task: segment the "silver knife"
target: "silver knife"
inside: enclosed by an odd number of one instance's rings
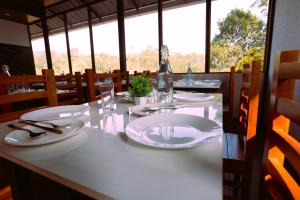
[[[19,123],[21,123],[36,127],[44,130],[58,134],[62,134],[64,132],[56,128],[53,128],[39,125],[32,122],[27,121],[23,120],[20,120]]]

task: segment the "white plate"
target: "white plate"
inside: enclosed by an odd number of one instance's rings
[[[154,147],[172,149],[177,149],[190,148],[198,145],[207,143],[208,140],[215,138],[217,138],[222,135],[222,130],[220,126],[216,123],[208,119],[190,115],[179,114],[169,113],[160,113],[162,114],[153,115],[145,117],[139,118],[129,123],[126,127],[125,132],[128,137],[137,142],[145,145]]]
[[[59,106],[42,109],[29,112],[21,116],[20,118],[24,120],[39,121],[46,121],[59,119],[70,118],[75,118],[80,116],[85,112],[88,110],[88,106],[80,105],[68,105],[66,106]]]
[[[214,97],[215,96],[207,93],[193,93],[183,92],[181,93],[177,93],[173,95],[174,98],[180,101],[193,102],[200,102],[212,100]]]
[[[129,92],[127,91],[124,91],[116,93],[117,96],[123,96],[127,97],[130,96]]]
[[[63,133],[62,134],[58,134],[50,132],[47,132],[38,137],[34,138],[30,137],[28,132],[27,131],[19,130],[15,130],[9,133],[5,138],[5,142],[11,145],[20,146],[31,146],[42,145],[60,141],[68,138],[78,133],[84,126],[84,122],[80,120],[74,119],[62,119],[64,120],[60,120],[50,121],[58,125],[64,125],[69,124],[69,125],[59,129],[63,131]],[[44,131],[42,129],[31,126],[26,126],[23,128],[29,129],[35,132],[40,132]]]

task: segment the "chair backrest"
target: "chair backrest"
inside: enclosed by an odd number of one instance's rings
[[[229,101],[229,115],[231,118],[231,119],[233,118],[234,106],[234,101],[235,91],[234,93],[235,87],[236,75],[236,71],[235,66],[232,66],[230,69],[230,73],[229,90],[230,94]]]
[[[276,97],[276,101],[270,101],[270,107],[269,120],[271,120],[267,130],[266,136],[264,161],[265,179],[265,186],[271,196],[275,199],[300,199],[300,141],[294,136],[299,135],[300,125],[300,102],[294,100],[295,82],[296,79],[300,79],[300,63],[299,59],[300,51],[287,51],[279,52],[276,56],[276,62],[273,70],[273,80],[274,88],[278,88],[271,91],[271,96]]]
[[[150,73],[151,74],[149,70],[143,70],[145,71],[141,72],[134,71],[134,74],[135,76],[140,75],[143,73],[147,76],[150,77]]]
[[[87,90],[87,98],[88,102],[89,102],[101,99],[101,96],[99,95],[95,95],[97,94],[96,91],[95,83],[96,79],[99,79],[112,78],[114,83],[114,88],[115,92],[119,92],[122,90],[121,81],[121,76],[120,72],[110,73],[94,73],[92,69],[86,69],[85,71],[85,75]]]
[[[121,77],[121,78],[122,91],[127,91],[130,83],[130,78],[129,71],[123,71],[123,72],[120,70],[114,70],[114,73],[120,73]]]
[[[68,75],[59,76],[55,76],[57,92],[58,100],[58,105],[64,105],[79,104],[83,103],[83,97],[82,84],[81,73],[79,72],[75,72],[75,75],[68,74]]]
[[[45,106],[57,106],[57,98],[55,84],[54,70],[43,70],[43,75],[38,75],[16,76],[0,76],[0,86],[1,90],[0,99],[0,104],[4,107],[8,106],[14,103],[27,101],[39,99],[45,99]],[[43,83],[43,89],[35,91],[19,91],[11,93],[8,92],[8,85],[28,84],[31,85],[34,83]],[[23,114],[34,109],[31,108],[30,109],[14,111],[5,110],[4,112],[0,113],[0,122],[10,121],[19,118]]]
[[[253,153],[253,146],[248,145],[248,141],[255,136],[256,132],[257,118],[259,98],[260,88],[260,78],[261,60],[254,60],[251,65],[246,63],[243,68],[247,69],[243,71],[242,78],[242,86],[240,95],[239,112],[239,132],[240,138],[243,142],[244,146],[244,155],[247,160],[247,153]]]

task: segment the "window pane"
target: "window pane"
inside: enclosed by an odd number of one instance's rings
[[[268,1],[257,1],[255,4],[253,0],[218,0],[212,1],[211,28],[211,66],[210,71],[215,72],[230,71],[230,66],[237,66],[238,70],[241,69],[242,64],[251,62],[254,59],[263,59],[264,55],[264,48],[266,32],[267,13],[268,7]],[[259,5],[261,2],[265,3],[263,5]]]
[[[200,3],[170,10],[164,9],[163,14],[163,38],[164,44],[168,46],[170,54],[170,62],[175,73],[183,73],[187,72],[187,68],[189,63],[191,64],[193,72],[204,72],[205,67],[205,30],[206,8],[206,3]]]
[[[31,41],[33,54],[34,58],[35,68],[37,76],[38,75],[42,74],[42,69],[47,69],[47,64],[45,50],[44,39],[42,38],[38,38],[40,39],[35,39]]]
[[[125,22],[126,52],[127,68],[132,74],[135,70],[140,72],[145,70],[149,70],[153,72],[157,71],[159,62],[158,51],[158,19],[157,12],[153,13],[147,14],[135,17],[126,18]]]
[[[71,57],[73,73],[78,72],[84,73],[85,69],[89,68],[91,69],[92,68],[91,59],[90,40],[89,35],[89,29],[87,28],[83,28],[85,29],[80,29],[69,31],[69,39],[70,45]]]
[[[68,63],[67,50],[65,33],[60,33],[60,34],[49,36],[49,40],[51,53],[52,64],[54,71],[55,75],[65,74],[69,73],[69,67]]]
[[[111,23],[107,23],[99,25],[94,25],[93,28],[94,53],[95,55],[96,73],[100,73],[112,71],[115,69],[120,69],[119,64],[119,47],[118,30],[118,26],[117,22],[109,22]]]

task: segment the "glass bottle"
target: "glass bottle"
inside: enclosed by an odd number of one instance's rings
[[[9,70],[9,66],[7,65],[2,65],[1,68],[1,70],[4,76],[11,76]],[[6,87],[8,87],[8,93],[14,92],[15,91],[15,87],[14,84],[10,84]]]
[[[166,45],[162,45],[161,50],[161,59],[157,77],[157,91],[158,99],[157,97],[158,103],[171,103],[173,98],[173,85],[172,68],[169,62],[169,51],[167,46]]]
[[[188,85],[192,85],[193,82],[192,75],[191,63],[188,63],[187,78]]]

